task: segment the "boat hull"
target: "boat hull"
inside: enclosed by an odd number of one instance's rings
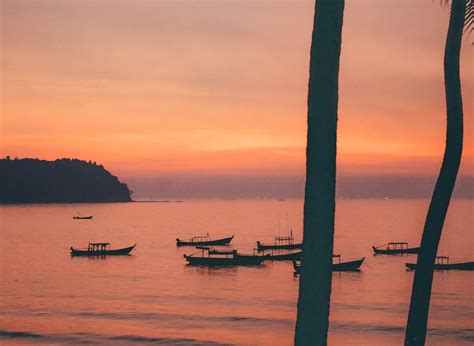
[[[123,255],[127,255],[135,248],[136,244],[134,245],[126,248],[110,250],[98,251],[94,251],[82,250],[71,248],[71,256],[90,256],[88,257],[95,256],[112,256]]]
[[[374,252],[374,254],[396,255],[399,254],[418,254],[420,249],[419,247],[414,248],[400,249],[379,249],[375,247],[372,247]]]
[[[205,257],[197,256],[187,256],[185,257],[189,265],[214,266],[224,266],[247,265],[260,265],[264,261],[266,256],[242,256],[238,255],[234,257],[211,257],[203,256]]]
[[[363,259],[352,261],[347,262],[335,263],[333,264],[332,269],[334,271],[359,271],[360,266],[361,266],[365,259],[365,257],[361,258]]]
[[[225,238],[213,240],[205,241],[197,241],[193,242],[189,241],[183,241],[178,238],[176,241],[177,246],[194,246],[215,245],[226,245],[230,243],[234,237],[234,234],[233,236]]]
[[[296,260],[300,260],[302,257],[302,251],[298,251],[296,252],[281,254],[272,254],[269,256],[268,256],[267,260],[277,261]]]
[[[352,261],[337,263],[333,263],[332,267],[332,271],[334,272],[343,271],[360,271],[360,267],[366,258],[364,257],[361,259]],[[301,270],[301,264],[299,264],[295,261],[293,261],[293,265],[295,270],[295,274],[300,274]]]
[[[298,249],[302,249],[302,243],[292,244],[271,245],[260,244],[262,243],[258,242],[257,242],[257,247],[258,251],[271,250],[285,250],[283,249],[289,250]]]
[[[474,270],[474,262],[465,262],[463,263],[442,264],[435,264],[434,267],[435,270]],[[407,268],[407,269],[414,270],[416,269],[416,263],[407,263],[405,264]]]

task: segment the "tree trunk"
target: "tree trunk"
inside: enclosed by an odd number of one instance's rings
[[[447,125],[446,146],[442,165],[429,208],[421,241],[421,247],[418,257],[407,324],[405,340],[405,345],[424,345],[425,342],[435,260],[445,218],[461,161],[463,141],[463,114],[459,66],[460,54],[466,4],[466,0],[452,0],[450,20],[445,49],[444,66],[445,90],[447,110]]]
[[[326,345],[328,328],[331,286],[335,207],[336,147],[336,138],[338,107],[338,79],[344,4],[344,0],[316,0],[310,59],[310,69],[308,99],[308,124],[306,158],[306,181],[304,211],[303,260],[300,281],[295,341],[295,345]]]

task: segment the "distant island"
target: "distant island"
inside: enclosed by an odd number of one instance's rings
[[[31,203],[54,203],[131,202],[131,192],[126,184],[121,182],[101,165],[76,159],[70,159],[66,158],[50,161],[35,159],[7,159],[0,159],[0,204]]]

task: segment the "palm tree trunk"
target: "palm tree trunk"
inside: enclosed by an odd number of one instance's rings
[[[445,88],[447,111],[447,125],[446,146],[442,165],[429,208],[421,241],[421,247],[418,257],[407,324],[405,340],[405,345],[424,345],[426,336],[428,316],[432,285],[434,264],[445,218],[461,161],[463,141],[463,113],[459,65],[461,44],[466,6],[466,0],[452,0],[450,20],[445,49],[444,66]]]
[[[336,147],[336,139],[338,104],[338,79],[344,4],[344,0],[316,0],[310,59],[310,70],[308,98],[308,124],[306,158],[306,180],[304,209],[303,260],[300,281],[295,341],[295,345],[326,345],[328,328],[331,286],[335,207]]]

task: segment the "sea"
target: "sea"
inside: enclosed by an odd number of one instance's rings
[[[272,243],[275,236],[293,234],[296,242],[302,239],[303,199],[276,200],[272,199],[197,200],[96,204],[13,205],[0,207],[0,344],[96,344],[119,345],[143,344],[198,345],[289,345],[293,343],[299,280],[289,262],[266,263],[257,267],[195,267],[187,265],[183,255],[198,252],[192,247],[176,247],[176,239],[208,234],[214,238],[236,235],[230,247],[244,253],[252,253],[257,241]],[[373,255],[372,246],[394,241],[407,241],[411,247],[419,244],[429,200],[343,199],[336,202],[335,253],[341,254],[343,261],[366,257],[361,272],[333,273],[329,338],[329,345],[402,345],[414,273],[405,269],[405,262],[416,262],[416,255],[391,256]],[[467,271],[435,272],[427,338],[427,345],[474,345],[474,273]],[[447,217],[438,255],[448,255],[451,262],[474,261],[473,200],[453,200]],[[89,242],[110,242],[113,249],[137,244],[131,255],[102,258],[70,258],[70,247],[86,247]],[[93,220],[72,220],[73,215],[93,215]]]

